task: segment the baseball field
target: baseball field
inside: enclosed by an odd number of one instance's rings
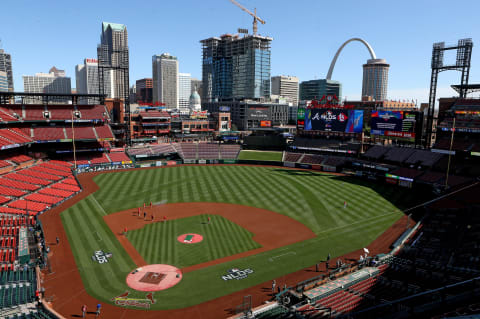
[[[184,274],[181,281],[171,288],[153,293],[154,303],[149,304],[150,309],[174,309],[192,306],[299,270],[324,260],[329,253],[332,259],[366,246],[402,216],[401,209],[410,206],[412,194],[399,189],[347,177],[300,170],[269,167],[221,165],[217,166],[185,166],[106,173],[93,178],[99,189],[60,214],[85,289],[92,296],[106,303],[116,303],[114,298],[128,292],[129,298],[143,300],[147,294],[133,290],[126,285],[126,276],[139,266],[150,264],[167,264],[180,268]],[[188,245],[177,240],[179,235],[193,233],[204,236],[201,242]],[[231,269],[252,270],[241,280],[224,280]],[[94,256],[99,250],[109,257],[101,264]],[[137,215],[138,207],[148,215],[146,219]],[[124,227],[129,229],[126,235],[121,232]]]

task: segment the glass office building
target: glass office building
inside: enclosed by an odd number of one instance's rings
[[[342,86],[340,82],[326,79],[320,79],[316,80],[305,81],[300,83],[300,100],[320,100],[323,96],[332,95],[336,95],[339,101],[341,100],[342,90]]]
[[[241,37],[234,35],[227,34],[220,37],[214,37],[200,41],[202,44],[202,72],[203,96],[205,101],[213,101],[217,99],[258,99],[270,97],[270,60],[271,56],[270,45],[272,38],[255,35],[248,35]]]

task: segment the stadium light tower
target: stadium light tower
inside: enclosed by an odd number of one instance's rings
[[[433,127],[436,93],[439,72],[453,70],[461,72],[461,81],[459,91],[459,98],[465,98],[468,88],[468,84],[471,58],[473,43],[471,38],[467,38],[465,39],[460,39],[456,45],[445,46],[445,42],[433,43],[431,66],[432,71],[431,76],[429,98],[429,103],[427,113],[426,135],[424,145],[427,148],[431,147],[434,137]],[[444,52],[449,50],[456,50],[456,63],[453,65],[444,65]]]

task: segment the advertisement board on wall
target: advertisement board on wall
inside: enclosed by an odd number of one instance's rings
[[[416,123],[418,120],[418,112],[394,111],[384,111],[374,110],[371,114],[371,134],[376,135],[382,135],[395,137],[399,137],[414,138],[415,134]]]
[[[305,109],[304,131],[311,130],[356,133],[361,133],[363,129],[363,110],[330,109]]]
[[[250,120],[269,120],[270,118],[270,108],[266,107],[249,107],[247,110],[247,119]]]
[[[270,127],[272,126],[272,122],[270,120],[266,121],[268,120],[263,120],[261,121],[260,122],[260,127]]]
[[[194,111],[190,114],[190,118],[193,119],[204,119],[208,118],[208,111],[204,110],[205,111]]]
[[[220,112],[230,112],[230,107],[228,106],[220,106],[219,109]]]
[[[306,109],[302,108],[299,107],[297,111],[297,119],[300,120],[304,120],[305,118],[305,110]]]
[[[299,107],[297,111],[297,128],[302,129],[304,128],[305,110],[304,108]]]

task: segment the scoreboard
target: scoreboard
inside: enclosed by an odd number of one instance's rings
[[[361,133],[363,129],[363,110],[339,109],[306,109],[304,119],[304,131],[311,131],[309,130],[318,131],[343,132],[348,133]]]
[[[396,137],[415,138],[418,124],[420,124],[420,112],[402,111],[382,111],[374,110],[371,114],[371,119],[370,123],[371,129],[371,134],[376,135],[380,135]]]

